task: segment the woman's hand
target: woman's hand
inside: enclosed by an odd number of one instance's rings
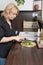
[[[20,42],[27,39],[26,37],[17,36],[13,39],[15,40],[19,42]]]

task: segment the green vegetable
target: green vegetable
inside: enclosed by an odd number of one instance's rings
[[[27,46],[30,45],[34,45],[29,41],[25,41],[24,43],[23,41],[23,45]]]
[[[16,1],[18,6],[22,4],[24,4],[25,0],[14,0]]]

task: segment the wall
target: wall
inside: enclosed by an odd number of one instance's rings
[[[42,1],[42,22],[43,20],[43,0]]]
[[[4,10],[7,4],[12,3],[14,3],[16,6],[17,4],[17,6],[19,9],[20,10],[27,10],[25,11],[29,10],[27,11],[32,10],[33,10],[33,6],[34,0],[29,1],[31,0],[25,0],[24,4],[22,4],[19,6],[18,7],[17,2],[14,0],[0,0],[0,10]],[[2,3],[4,4],[1,4]]]

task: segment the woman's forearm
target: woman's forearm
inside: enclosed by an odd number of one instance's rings
[[[16,36],[12,36],[10,37],[3,37],[0,41],[0,43],[8,42],[14,40],[18,41],[19,42],[25,39],[24,37]]]
[[[0,41],[0,43],[8,42],[14,40],[15,37],[13,36],[9,37],[3,37]]]

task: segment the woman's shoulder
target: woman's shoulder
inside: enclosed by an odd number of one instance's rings
[[[0,25],[4,25],[3,24],[5,20],[3,16],[1,17],[0,18]]]

